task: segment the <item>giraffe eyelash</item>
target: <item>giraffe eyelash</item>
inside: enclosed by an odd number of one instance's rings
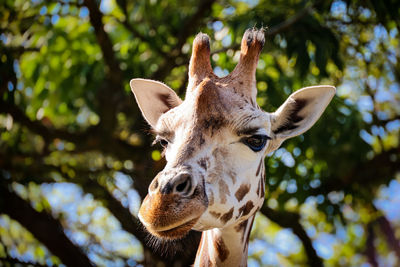
[[[159,137],[161,136],[157,136],[154,141],[153,141],[151,145],[153,146],[157,144],[158,143],[160,144],[162,148],[161,153],[161,157],[165,157],[166,150],[167,146],[170,142],[167,139],[163,138]],[[166,142],[166,144],[162,144],[162,142]]]

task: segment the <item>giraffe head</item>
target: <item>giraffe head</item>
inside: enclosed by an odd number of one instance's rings
[[[213,73],[210,62],[210,46],[208,36],[201,33],[194,39],[189,69],[189,82],[184,102],[179,98],[174,91],[162,83],[143,79],[133,79],[130,83],[133,92],[143,115],[156,134],[156,140],[163,146],[167,163],[164,169],[153,179],[139,212],[139,218],[152,235],[163,239],[177,239],[183,237],[192,229],[202,231],[214,228],[222,228],[245,221],[260,208],[264,200],[264,158],[266,154],[277,149],[285,139],[302,134],[314,124],[323,112],[335,93],[334,86],[318,86],[301,89],[292,94],[279,109],[272,113],[262,111],[256,103],[257,92],[255,75],[259,55],[264,43],[264,34],[262,30],[249,29],[242,38],[240,60],[235,68],[227,77],[219,78]]]

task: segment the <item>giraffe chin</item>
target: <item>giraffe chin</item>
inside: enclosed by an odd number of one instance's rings
[[[199,218],[199,217],[191,220],[178,226],[165,230],[160,230],[158,231],[150,227],[146,227],[149,232],[153,235],[161,239],[170,240],[175,240],[184,238],[186,236],[196,223]]]

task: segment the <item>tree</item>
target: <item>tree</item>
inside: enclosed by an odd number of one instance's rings
[[[29,262],[37,266],[64,264],[74,266],[99,265],[146,265],[186,266],[192,263],[199,239],[199,233],[193,232],[183,241],[163,244],[148,237],[135,215],[141,199],[146,195],[149,182],[164,164],[159,147],[151,147],[152,137],[133,99],[128,83],[131,78],[140,77],[164,81],[182,96],[187,83],[187,70],[191,44],[196,33],[200,31],[208,33],[212,40],[212,62],[217,74],[226,75],[237,63],[240,40],[246,28],[266,26],[267,43],[261,55],[257,73],[258,104],[266,110],[275,110],[292,91],[304,86],[324,83],[338,86],[338,94],[320,121],[303,136],[290,140],[266,160],[267,178],[266,201],[251,236],[250,259],[251,266],[264,265],[359,266],[364,263],[376,266],[384,264],[394,266],[400,262],[399,226],[400,218],[387,210],[396,210],[395,196],[399,191],[400,147],[399,140],[400,118],[400,47],[399,43],[400,5],[397,1],[266,1],[200,0],[153,1],[37,0],[33,1],[3,0],[0,9],[0,177],[0,258],[6,264]],[[276,243],[280,237],[293,246],[285,248]]]

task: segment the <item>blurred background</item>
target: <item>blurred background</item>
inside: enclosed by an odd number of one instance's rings
[[[396,0],[305,1],[301,0],[173,0],[130,0],[0,0],[0,266],[51,266],[64,264],[70,266],[187,266],[192,263],[200,235],[194,231],[185,239],[176,243],[156,244],[146,236],[136,216],[141,200],[146,195],[148,184],[164,164],[159,147],[151,146],[152,138],[134,100],[128,84],[131,78],[141,77],[163,81],[183,97],[187,83],[187,70],[193,38],[201,30],[211,37],[212,63],[216,74],[223,76],[231,72],[239,58],[239,44],[244,31],[250,27],[266,27],[266,42],[257,67],[258,104],[266,111],[273,111],[294,91],[304,86],[326,84],[337,85],[337,94],[317,124],[305,134],[287,141],[272,155],[265,160],[267,175],[265,205],[256,217],[249,249],[249,266],[400,266],[400,43],[400,2]]]

